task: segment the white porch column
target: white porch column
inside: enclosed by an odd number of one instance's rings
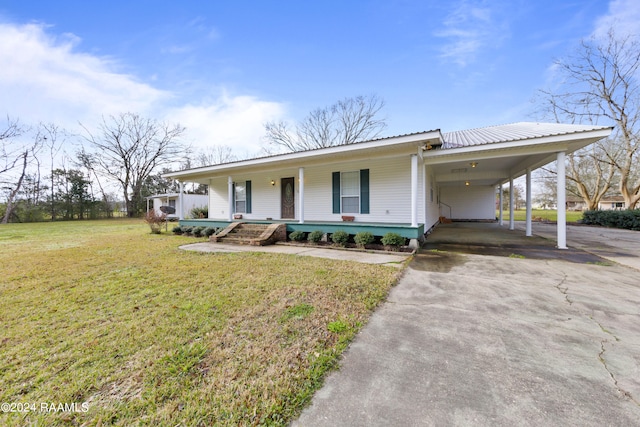
[[[557,247],[560,249],[567,249],[566,240],[566,179],[565,156],[565,152],[558,152],[557,155]]]
[[[422,166],[422,186],[423,198],[422,209],[423,219],[425,226],[425,232],[427,232],[432,223],[429,217],[429,211],[428,206],[430,206],[430,198],[431,190],[430,192],[431,184],[427,175],[427,167],[423,161]]]
[[[417,210],[418,202],[417,204],[418,194],[418,158],[416,154],[411,155],[411,227],[418,227],[417,218]]]
[[[513,177],[510,177],[509,184],[509,209],[510,215],[509,226],[509,230],[514,230],[515,228],[514,207],[514,184]]]
[[[299,216],[298,214],[299,219],[299,223],[304,223],[304,168],[300,166],[299,171]]]
[[[504,222],[503,217],[503,184],[501,183],[498,188],[499,194],[499,225],[502,226]]]
[[[531,176],[531,170],[527,168],[526,175],[526,236],[532,236],[532,199]]]
[[[231,176],[229,176],[228,179],[228,219],[230,222],[233,221],[233,180]]]
[[[184,198],[183,197],[183,188],[184,186],[182,181],[179,181],[179,200],[178,198],[179,206],[179,211],[178,209],[179,216],[179,220],[183,220],[184,219],[183,208],[184,203],[183,202]]]

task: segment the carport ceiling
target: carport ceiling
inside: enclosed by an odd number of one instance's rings
[[[436,182],[442,186],[451,186],[464,185],[465,181],[469,181],[473,185],[499,185],[509,180],[513,173],[514,178],[523,175],[528,167],[537,168],[555,160],[557,156],[546,154],[539,154],[537,155],[516,155],[507,157],[495,158],[489,158],[469,160],[466,159],[444,164],[433,165],[433,169]],[[515,172],[517,170],[521,171],[519,173]],[[471,166],[475,163],[475,167]]]
[[[588,132],[578,135],[574,134],[551,138],[543,138],[523,141],[505,142],[442,150],[434,150],[425,152],[424,163],[431,166],[437,183],[442,186],[457,186],[464,185],[465,181],[469,181],[470,185],[499,185],[509,180],[524,175],[528,169],[534,170],[557,159],[557,152],[564,152],[568,154],[593,143],[606,136],[610,133],[610,129],[600,131]]]

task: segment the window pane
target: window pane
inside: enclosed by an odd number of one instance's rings
[[[235,200],[238,201],[245,201],[246,199],[246,191],[245,182],[239,182],[235,183]]]
[[[235,212],[238,213],[245,213],[246,206],[246,202],[244,201],[240,201],[236,200],[235,207]]]
[[[359,213],[359,209],[360,205],[359,201],[359,197],[342,197],[342,213]]]
[[[360,190],[359,171],[352,172],[343,172],[341,175],[341,196],[359,196]]]

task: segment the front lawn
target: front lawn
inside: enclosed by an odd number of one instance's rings
[[[532,209],[532,221],[549,221],[553,222],[557,221],[557,210],[552,210]],[[583,213],[579,211],[566,211],[566,222],[576,222],[583,218]],[[514,210],[514,221],[526,221],[526,209]],[[509,220],[509,210],[505,210],[503,213],[503,220]],[[498,217],[500,211],[496,211],[496,217]]]
[[[23,412],[0,412],[0,425],[166,425],[170,426],[251,425],[286,425],[306,404],[327,370],[336,366],[338,356],[397,280],[396,268],[307,257],[257,253],[205,254],[178,250],[179,245],[196,241],[191,237],[151,234],[141,219],[4,225],[0,229],[0,402],[14,404],[8,408]]]

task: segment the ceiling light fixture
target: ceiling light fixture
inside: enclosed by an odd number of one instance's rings
[[[474,161],[475,162],[471,162],[470,164],[472,168],[473,168],[477,167],[478,163]]]

